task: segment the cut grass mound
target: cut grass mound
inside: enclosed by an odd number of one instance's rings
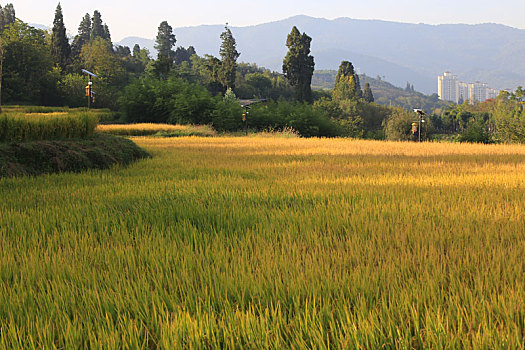
[[[39,175],[48,173],[69,172],[79,172],[91,169],[107,169],[114,165],[127,165],[138,159],[149,157],[148,153],[126,138],[97,134],[91,138],[82,140],[46,141],[37,141],[24,143],[0,144],[0,177],[8,177],[30,175]]]

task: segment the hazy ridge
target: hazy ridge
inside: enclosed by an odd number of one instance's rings
[[[305,16],[296,16],[284,20],[246,27],[231,27],[232,31],[237,40],[241,61],[254,62],[261,66],[280,71],[283,58],[286,52],[285,42],[286,36],[294,25],[312,37],[312,52],[315,58],[316,69],[337,69],[341,60],[351,60],[360,72],[372,76],[385,76],[386,80],[398,86],[404,86],[408,80],[418,90],[427,93],[435,93],[437,88],[437,75],[446,70],[452,70],[463,81],[484,81],[497,89],[514,88],[525,81],[525,61],[521,60],[525,53],[525,30],[494,24],[467,25],[463,24],[435,25],[399,23],[376,20],[360,20],[345,18],[330,20]],[[224,29],[222,25],[201,25],[203,26],[173,28],[177,38],[177,45],[186,46],[193,45],[199,55],[208,54],[217,55],[220,42],[219,35]],[[116,44],[132,46],[136,43],[149,49],[154,54],[154,39],[128,37]]]

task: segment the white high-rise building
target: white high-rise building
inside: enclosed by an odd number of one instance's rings
[[[494,99],[499,95],[499,91],[495,89],[489,88],[487,90],[487,99]]]
[[[465,101],[470,100],[470,88],[468,83],[460,82],[458,84],[458,99],[457,103],[462,103]]]
[[[438,77],[438,95],[441,100],[449,101],[457,103],[458,101],[458,83],[457,76],[453,75],[449,72],[445,72],[444,75]]]
[[[471,99],[469,99],[473,102],[484,102],[487,98],[487,91],[488,85],[484,83],[476,82],[470,85],[472,86]]]
[[[489,88],[487,84],[479,82],[471,83],[458,82],[457,77],[449,72],[445,72],[443,76],[438,76],[438,95],[441,100],[458,103],[463,102],[468,100],[472,103],[477,102],[482,102],[497,97],[500,91]]]

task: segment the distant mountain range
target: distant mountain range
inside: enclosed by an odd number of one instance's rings
[[[350,60],[361,73],[371,76],[380,76],[398,86],[405,86],[408,80],[417,90],[429,94],[437,92],[437,76],[448,70],[458,75],[460,80],[468,82],[482,81],[497,89],[514,88],[519,85],[525,85],[525,31],[497,24],[466,25],[462,24],[441,25],[412,24],[372,20],[360,20],[345,18],[330,20],[305,16],[296,16],[284,20],[253,26],[231,28],[241,53],[240,61],[256,63],[272,70],[281,71],[282,60],[288,50],[285,46],[286,36],[294,25],[312,37],[312,53],[315,57],[316,69],[337,69],[341,60]],[[221,25],[203,25],[194,27],[174,28],[178,46],[194,46],[199,55],[210,54],[217,56],[220,43],[219,35],[225,28]],[[154,40],[134,37],[128,37],[116,44],[131,46],[137,43],[154,54]]]

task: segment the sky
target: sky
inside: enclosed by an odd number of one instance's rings
[[[231,26],[248,26],[287,18],[296,15],[306,15],[331,19],[342,17],[358,19],[376,19],[401,22],[435,24],[462,23],[472,24],[485,23],[499,23],[525,30],[525,0],[508,0],[502,4],[492,0],[373,0],[223,0],[149,0],[145,1],[125,0],[61,0],[65,24],[69,33],[75,35],[79,24],[86,12],[92,14],[95,9],[101,12],[103,21],[108,24],[113,41],[117,42],[128,36],[155,38],[159,23],[165,20],[173,27],[194,26],[204,24],[223,24],[227,23]],[[17,17],[26,22],[51,26],[58,0],[14,0],[8,1],[0,0],[2,6],[10,2],[14,5]]]

